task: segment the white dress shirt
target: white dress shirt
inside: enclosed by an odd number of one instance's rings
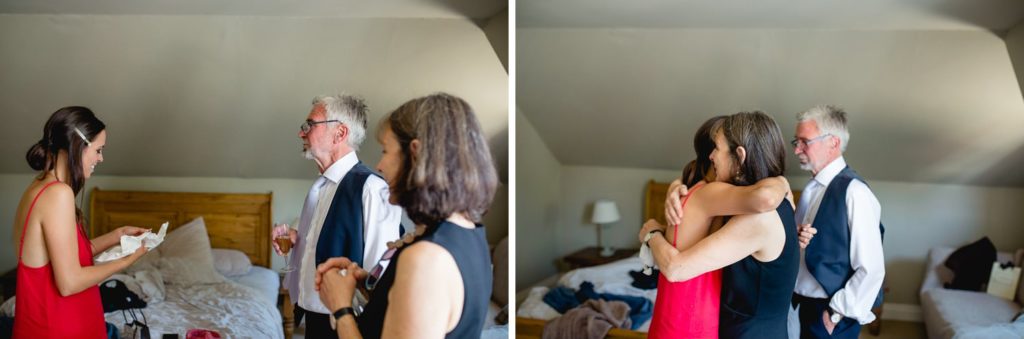
[[[316,247],[322,227],[340,182],[344,177],[359,161],[355,152],[350,152],[327,168],[322,175],[328,180],[319,192],[319,198],[313,215],[309,232],[299,237],[306,237],[301,264],[298,269],[299,277],[299,293],[297,301],[298,306],[308,311],[326,314],[331,313],[323,304],[318,293],[315,289],[316,265]],[[386,181],[376,176],[370,176],[364,183],[362,197],[364,233],[364,252],[361,267],[368,270],[374,266],[387,249],[386,242],[398,239],[402,212],[400,207],[389,203],[389,191]]]
[[[883,251],[879,226],[880,222],[880,204],[866,184],[859,180],[852,180],[845,196],[850,234],[850,264],[854,273],[844,286],[833,295],[829,306],[836,312],[843,316],[853,318],[863,325],[872,322],[875,318],[871,308],[882,285],[885,272]],[[813,223],[826,189],[833,179],[847,166],[843,157],[839,157],[823,168],[808,184],[802,195],[808,195],[806,199],[801,199],[796,215],[798,224]],[[821,298],[828,298],[827,294],[816,279],[808,271],[802,250],[795,292],[806,297]]]

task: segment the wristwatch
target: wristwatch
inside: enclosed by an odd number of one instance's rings
[[[344,307],[334,311],[330,320],[330,324],[332,329],[337,329],[336,325],[338,320],[339,320],[346,315],[351,315],[355,318],[355,311],[353,307]]]
[[[334,320],[336,321],[340,321],[342,316],[344,316],[351,313],[353,318],[355,315],[355,309],[350,306],[348,307],[342,307],[337,309],[339,310],[334,311]]]
[[[664,230],[658,229],[656,229],[651,231],[645,236],[644,240],[644,244],[650,245],[648,243],[650,239],[652,239],[655,233],[661,233],[663,237],[665,234]]]
[[[833,324],[837,324],[842,320],[843,316],[829,308],[826,309],[830,316],[830,320]]]

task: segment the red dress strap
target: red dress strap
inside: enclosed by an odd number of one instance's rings
[[[59,183],[59,181],[54,181],[47,184],[37,193],[32,202],[28,211],[23,227],[19,242],[18,259],[20,263],[22,255],[24,238],[27,228],[28,222],[35,204],[41,196],[42,193],[49,187],[55,184]]]
[[[689,198],[700,188],[704,186],[703,182],[696,185],[690,190],[681,203],[681,208],[684,207]],[[673,240],[672,244],[674,248],[677,242],[678,234],[678,230],[679,224],[674,224]]]

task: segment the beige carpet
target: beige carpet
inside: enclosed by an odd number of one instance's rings
[[[926,331],[924,324],[920,322],[912,322],[889,320],[883,320],[880,332],[878,336],[871,335],[868,331],[867,327],[863,327],[859,338],[864,339],[902,339],[927,338]]]

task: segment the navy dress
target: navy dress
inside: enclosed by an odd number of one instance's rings
[[[719,334],[720,338],[788,338],[787,318],[797,275],[800,256],[794,212],[789,202],[785,199],[776,209],[785,229],[785,244],[779,257],[769,262],[762,262],[749,256],[723,269],[722,290],[721,294]]]
[[[492,278],[489,248],[486,240],[484,227],[480,225],[473,229],[467,229],[445,221],[434,227],[428,227],[427,231],[413,242],[426,241],[432,242],[442,247],[452,255],[462,276],[464,295],[464,303],[459,322],[451,332],[447,333],[446,338],[479,338],[482,332],[492,289]],[[394,283],[396,273],[401,262],[402,252],[412,244],[400,248],[370,295],[370,299],[363,312],[357,319],[360,332],[364,338],[380,338],[383,330],[384,319],[388,306],[388,294]],[[430,291],[419,291],[416,293],[430,293]]]

